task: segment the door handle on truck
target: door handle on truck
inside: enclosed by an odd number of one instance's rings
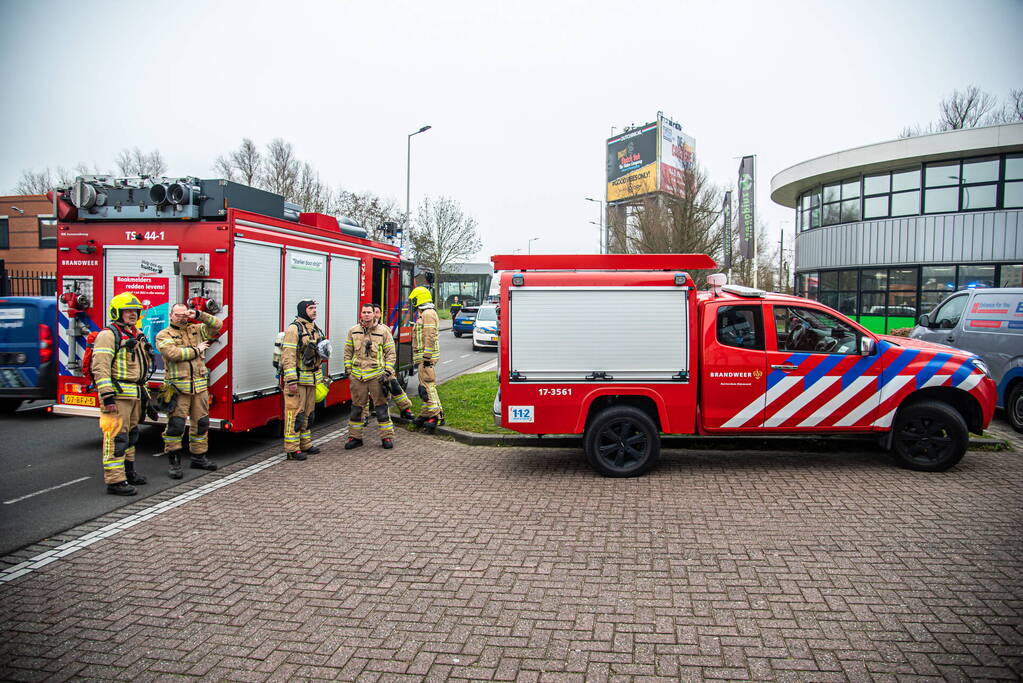
[[[946,338],[946,342],[950,343],[954,343],[955,341],[955,337],[950,335]]]
[[[789,371],[798,369],[798,366],[794,365],[786,365],[771,365],[770,368],[778,370]]]

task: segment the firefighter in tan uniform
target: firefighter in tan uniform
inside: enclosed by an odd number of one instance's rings
[[[344,364],[348,374],[352,399],[349,423],[349,437],[344,449],[349,450],[363,445],[363,433],[366,421],[364,411],[369,399],[373,400],[383,448],[393,449],[393,428],[382,383],[395,377],[396,350],[390,330],[377,321],[372,303],[364,303],[360,310],[360,323],[349,330],[346,339],[344,355]]]
[[[147,479],[134,471],[135,447],[139,433],[138,425],[142,415],[144,386],[153,365],[153,355],[147,339],[136,326],[143,307],[137,296],[126,292],[111,298],[109,316],[118,339],[110,328],[105,328],[98,333],[94,341],[91,369],[102,405],[100,423],[103,430],[102,458],[107,492],[116,495],[130,496],[138,493],[134,486],[145,484]],[[110,421],[120,428],[104,429],[105,423]]]
[[[287,458],[291,460],[306,460],[306,455],[319,453],[320,449],[312,445],[311,429],[313,422],[316,399],[316,386],[324,380],[320,343],[325,339],[321,330],[314,322],[317,316],[317,303],[312,300],[301,300],[297,306],[297,318],[287,327],[281,346],[281,366],[285,408],[284,443]]]
[[[413,361],[416,365],[423,405],[419,415],[413,422],[414,427],[418,428],[422,427],[432,434],[439,422],[442,408],[436,385],[436,366],[439,360],[439,352],[438,329],[439,319],[429,290],[421,286],[413,289],[409,296],[411,306],[419,311],[413,329]]]
[[[163,436],[165,452],[168,456],[170,478],[182,479],[181,452],[186,419],[189,419],[189,448],[191,455],[190,468],[214,471],[218,467],[207,458],[209,421],[208,412],[208,372],[204,359],[204,353],[222,326],[221,321],[209,313],[191,310],[183,302],[173,305],[170,315],[171,324],[156,336],[156,345],[164,360],[166,370],[165,383],[173,386],[175,393]]]
[[[411,401],[401,387],[396,376],[393,374],[381,380],[381,385],[385,395],[385,399],[394,401],[395,405],[399,408],[401,418],[409,422],[413,420],[414,416],[412,411],[413,405]],[[382,307],[377,303],[373,303],[374,315],[374,324],[380,324],[382,316]],[[369,395],[367,394],[365,403],[363,409],[363,414],[368,417],[369,413]]]

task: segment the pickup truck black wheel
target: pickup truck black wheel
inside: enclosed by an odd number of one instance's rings
[[[642,475],[653,467],[660,453],[660,442],[658,429],[651,418],[641,410],[630,406],[612,406],[599,413],[586,430],[584,441],[584,448],[589,464],[604,476],[613,477],[633,477]]]
[[[463,333],[461,331],[455,330],[454,329],[453,333],[456,338],[460,338],[461,337]]]
[[[1017,382],[1012,388],[1009,393],[1005,403],[1005,410],[1011,425],[1016,431],[1023,433],[1023,382]]]
[[[23,403],[23,399],[4,398],[0,400],[0,413],[12,413],[16,411],[19,406]]]
[[[909,469],[921,471],[945,471],[958,463],[965,453],[968,443],[968,431],[963,417],[953,408],[945,403],[933,401],[922,401],[901,408],[896,416],[893,428],[892,451],[900,464]]]

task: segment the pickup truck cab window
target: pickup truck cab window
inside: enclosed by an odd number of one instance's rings
[[[792,306],[774,306],[774,316],[778,351],[785,351],[853,355],[860,353],[859,334],[855,329],[837,317],[816,309]]]
[[[721,306],[718,311],[716,325],[718,342],[724,345],[749,349],[765,350],[761,306]]]

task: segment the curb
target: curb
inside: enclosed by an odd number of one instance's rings
[[[698,450],[747,450],[812,452],[821,451],[856,451],[865,448],[875,449],[879,440],[875,437],[803,437],[781,436],[777,437],[723,436],[686,436],[670,435],[661,438],[662,448]],[[564,448],[582,448],[582,436],[572,435],[484,434],[465,431],[446,426],[437,426],[436,433],[468,445],[481,446]],[[1010,451],[1010,444],[1005,439],[970,437],[967,450]]]

